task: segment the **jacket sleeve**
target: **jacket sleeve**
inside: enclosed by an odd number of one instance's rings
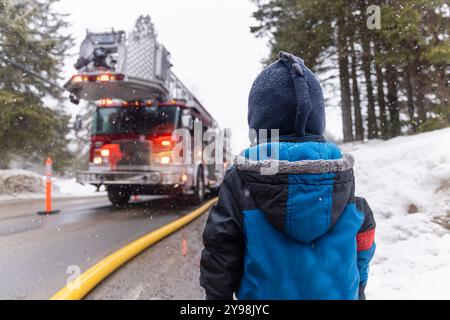
[[[241,214],[233,178],[236,173],[232,168],[228,172],[220,189],[218,202],[211,210],[205,228],[203,235],[204,248],[201,258],[201,267],[200,284],[205,290],[207,300],[233,300],[233,294],[238,290],[243,271],[244,239],[242,228],[242,214]]]
[[[358,210],[364,214],[364,221],[357,235],[357,263],[360,277],[359,290],[359,296],[360,300],[365,300],[365,289],[368,281],[369,265],[374,255],[376,247],[374,239],[375,237],[375,229],[376,225],[373,213],[366,200],[363,198],[356,197],[356,203]]]

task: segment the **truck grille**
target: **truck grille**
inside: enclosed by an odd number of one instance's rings
[[[150,141],[130,140],[120,140],[112,142],[119,145],[121,154],[121,158],[116,162],[114,170],[123,171],[132,171],[147,170],[151,165],[151,148]]]

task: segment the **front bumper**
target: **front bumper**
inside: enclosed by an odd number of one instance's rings
[[[103,172],[82,171],[76,173],[76,178],[77,182],[83,184],[106,185],[110,185],[114,184],[119,185],[173,185],[186,184],[181,179],[182,174],[178,173],[154,172],[145,172],[125,171]]]

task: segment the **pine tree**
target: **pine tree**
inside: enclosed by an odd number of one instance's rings
[[[0,161],[2,167],[7,167],[12,155],[19,155],[29,160],[40,161],[50,154],[55,158],[55,170],[61,170],[69,164],[72,156],[67,147],[69,141],[67,140],[69,116],[62,110],[54,110],[45,106],[45,99],[51,96],[58,99],[62,98],[62,92],[58,89],[36,79],[30,75],[8,63],[0,60]],[[62,33],[66,27],[65,16],[54,12],[52,6],[57,0],[34,1],[30,0],[3,0],[0,4],[0,55],[18,63],[48,79],[57,82],[60,78],[64,58],[73,41],[71,37]]]
[[[331,67],[339,76],[344,141],[362,140],[366,130],[368,139],[380,137],[386,139],[405,133],[429,130],[450,125],[450,95],[448,75],[450,71],[450,11],[447,0],[338,0],[334,1],[280,0],[254,0],[259,7],[254,16],[260,25],[251,29],[259,36],[266,35],[269,39],[272,52],[269,61],[276,58],[276,52],[280,50],[289,51],[304,58],[306,63],[317,72],[329,71]],[[369,30],[366,24],[366,8],[370,5],[378,5],[381,10],[382,29]],[[367,116],[367,127],[362,121],[364,112]]]

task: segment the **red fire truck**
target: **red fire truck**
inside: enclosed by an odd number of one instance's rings
[[[78,71],[64,87],[71,92],[71,101],[77,103],[82,99],[94,100],[97,108],[92,116],[92,125],[89,170],[77,173],[77,182],[84,184],[91,184],[100,187],[105,185],[110,201],[115,205],[126,205],[132,195],[170,194],[188,199],[194,203],[200,203],[208,192],[215,192],[219,187],[227,168],[226,159],[229,154],[228,141],[214,119],[197,99],[181,82],[170,69],[170,54],[157,40],[153,25],[148,16],[142,16],[138,20],[134,29],[129,35],[122,31],[88,32],[86,38],[81,45],[80,58],[75,66]],[[214,161],[207,161],[203,155],[208,142],[203,139],[204,133],[210,133],[219,149],[213,151]],[[185,134],[181,138],[175,135],[181,128]],[[221,139],[226,143],[217,143]]]

